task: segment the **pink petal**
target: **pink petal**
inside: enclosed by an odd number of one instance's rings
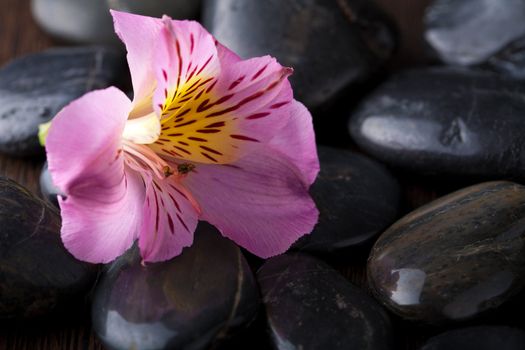
[[[163,27],[162,21],[160,19],[111,10],[114,22],[116,32],[119,36],[126,46],[128,54],[127,57],[130,69],[134,93],[134,105],[145,108],[147,106],[138,106],[147,103],[149,108],[151,108],[151,99],[156,83],[153,58],[157,43],[160,39],[160,32]]]
[[[199,88],[192,88],[190,93],[173,97],[168,93],[168,102],[163,105],[163,115],[161,136],[152,148],[158,153],[169,159],[183,159],[195,162],[213,164],[228,164],[250,152],[255,145],[273,138],[278,131],[287,124],[290,116],[286,106],[293,100],[291,87],[287,79],[292,70],[283,67],[272,58],[267,56],[238,62],[236,57],[228,56],[233,62],[220,62],[223,66],[221,73],[217,78],[210,81],[204,77],[198,77],[199,80],[209,81],[209,83]]]
[[[193,241],[193,234],[198,222],[198,215],[190,196],[183,186],[176,182],[174,178],[171,177],[163,180],[153,179],[147,179],[146,184],[146,198],[143,208],[143,216],[144,218],[139,239],[139,245],[144,262],[156,262],[170,259],[180,254],[183,248],[191,245]]]
[[[156,48],[156,55],[155,66],[158,85],[155,92],[154,104],[163,118],[172,117],[174,113],[173,108],[184,106],[189,99],[212,83],[212,79],[216,77],[221,69],[214,38],[198,23],[193,21],[176,21],[166,16],[162,18],[163,25]]]
[[[307,108],[299,102],[295,100],[287,106],[287,111],[290,115],[288,124],[279,131],[270,141],[269,146],[287,157],[299,169],[304,181],[305,185],[311,185],[314,181],[320,169],[315,140],[315,135],[311,115]]]
[[[67,249],[77,258],[95,263],[111,261],[130,247],[137,236],[137,231],[144,194],[144,188],[139,178],[125,167],[121,147],[121,135],[129,112],[131,108],[131,103],[124,93],[114,87],[89,93],[65,107],[53,120],[46,143],[47,158],[49,163],[49,169],[54,182],[68,198],[59,200],[62,217],[62,239]]]
[[[198,164],[193,172],[184,179],[184,184],[192,193],[201,206],[202,212],[201,218],[216,226],[223,234],[251,252],[261,257],[266,258],[285,252],[293,242],[303,235],[311,232],[318,218],[318,212],[314,203],[309,195],[298,169],[285,157],[271,150],[262,148],[241,159],[235,165],[214,165]]]

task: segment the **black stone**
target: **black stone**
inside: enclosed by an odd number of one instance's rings
[[[501,326],[480,326],[476,327],[472,327],[450,331],[431,338],[428,341],[420,350],[514,350],[525,350],[525,331],[513,328]]]
[[[318,152],[321,166],[321,170],[310,192],[315,201],[320,212],[319,220],[312,233],[303,237],[295,243],[294,248],[308,252],[343,256],[354,247],[366,244],[395,220],[399,209],[400,195],[399,185],[384,166],[376,162],[354,152],[320,146]]]
[[[0,178],[0,320],[29,318],[41,316],[55,310],[59,306],[71,303],[89,291],[96,277],[97,270],[96,266],[78,261],[64,249],[60,236],[60,217],[56,209],[39,199],[15,182],[4,178]]]
[[[295,68],[291,79],[295,97],[310,108],[324,107],[335,99],[347,88],[370,77],[391,55],[396,45],[396,41],[391,25],[384,15],[367,0],[340,0],[336,1],[316,0],[291,0],[287,1],[275,0],[204,0],[203,23],[217,39],[244,58],[268,55],[275,56],[281,64]]]
[[[468,71],[464,69],[433,68],[408,71],[394,76],[365,100],[353,116],[350,123],[351,134],[360,147],[377,158],[392,165],[430,174],[454,174],[495,178],[508,177],[525,178],[525,139],[522,132],[525,128],[525,86],[517,81],[487,72]]]
[[[181,255],[167,262],[151,263],[143,266],[136,250],[132,250],[112,264],[108,269],[96,289],[92,308],[93,326],[95,331],[105,345],[110,349],[205,349],[218,342],[236,329],[249,323],[254,319],[259,305],[259,297],[254,278],[238,247],[220,235],[215,229],[201,223],[198,227],[193,245],[185,249]]]
[[[177,19],[192,19],[198,17],[201,0],[121,0],[116,1],[100,0],[31,0],[31,6],[32,14],[39,25],[47,32],[57,38],[69,42],[91,44],[110,44],[118,46],[123,46],[115,33],[112,18],[110,14],[110,9],[156,17],[161,17],[165,14]]]
[[[393,225],[379,237],[371,253],[368,264],[369,283],[377,298],[393,311],[404,318],[432,323],[440,323],[470,319],[489,309],[494,309],[522,290],[525,283],[525,187],[511,182],[488,182],[463,189],[436,200],[408,214]]]
[[[57,196],[61,194],[61,192],[54,184],[52,180],[51,175],[48,169],[48,164],[49,163],[45,162],[42,168],[39,180],[40,188],[42,196],[45,200],[52,204],[56,207],[58,207],[58,200]]]
[[[487,69],[506,74],[518,79],[525,79],[525,35],[523,37],[509,44],[505,49],[491,57],[483,64],[479,66],[482,68]]]
[[[525,78],[525,3],[521,0],[463,0],[459,1],[451,0],[435,0],[427,9],[425,17],[425,38],[430,45],[444,62],[460,65],[485,65],[521,78]]]
[[[63,106],[91,90],[107,87],[116,81],[122,68],[121,55],[111,50],[100,47],[79,47],[71,48],[50,49],[39,53],[29,55],[15,60],[0,69],[0,151],[15,155],[27,155],[43,153],[43,149],[40,145],[37,137],[39,124],[47,122],[55,116]]]
[[[257,276],[261,289],[274,348],[282,350],[291,349],[328,349],[332,350],[345,349],[358,349],[363,350],[390,349],[391,339],[390,321],[381,307],[363,291],[353,285],[337,272],[320,260],[301,254],[280,255],[267,261],[258,272]]]

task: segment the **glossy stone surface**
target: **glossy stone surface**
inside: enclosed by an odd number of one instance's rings
[[[60,217],[56,209],[36,197],[14,181],[0,177],[0,320],[28,318],[44,315],[52,311],[62,304],[71,302],[89,291],[96,277],[97,270],[96,266],[78,261],[64,249],[60,236]]]
[[[479,326],[455,330],[446,332],[437,336],[430,338],[426,344],[420,350],[514,350],[525,350],[525,331],[514,328],[499,326]]]
[[[244,58],[268,55],[276,57],[282,65],[294,67],[294,73],[291,77],[295,97],[311,108],[320,107],[330,103],[352,84],[367,78],[390,57],[395,47],[395,36],[389,23],[383,14],[376,9],[370,1],[362,0],[344,0],[336,1],[314,0],[291,0],[287,1],[275,0],[204,0],[203,23],[217,39]]]
[[[57,196],[62,192],[53,184],[50,173],[48,169],[48,164],[46,161],[42,168],[39,180],[39,182],[41,193],[44,199],[58,208],[58,201]]]
[[[362,245],[368,242],[395,220],[399,209],[400,195],[399,185],[385,167],[378,163],[354,152],[321,146],[318,151],[321,166],[321,170],[315,182],[310,190],[320,212],[319,220],[312,233],[303,237],[295,244],[293,248],[314,253],[346,255],[351,248]]]
[[[525,187],[511,182],[488,182],[466,188],[438,199],[406,215],[382,234],[374,246],[368,262],[368,273],[369,283],[377,298],[393,311],[404,318],[432,323],[473,318],[486,310],[496,308],[523,289],[525,282]]]
[[[93,328],[106,347],[110,349],[206,349],[224,338],[235,329],[247,324],[254,318],[259,306],[259,298],[255,280],[239,248],[230,241],[222,237],[215,229],[201,223],[196,233],[195,241],[191,247],[185,249],[181,255],[167,262],[148,264],[142,267],[140,258],[135,250],[128,252],[109,267],[96,289],[92,308]]]
[[[525,178],[525,139],[522,132],[525,128],[525,85],[514,80],[491,73],[448,68],[432,68],[415,70],[397,74],[381,86],[365,100],[351,118],[350,129],[352,136],[360,147],[377,158],[389,164],[425,173],[471,175],[499,178],[504,177]]]
[[[120,0],[31,0],[31,6],[32,14],[40,26],[48,33],[60,39],[70,42],[92,44],[105,44],[122,45],[114,31],[113,22],[109,10],[111,9],[161,18],[164,13],[176,19],[190,19],[198,17],[200,6],[200,0]]]
[[[426,40],[444,62],[461,65],[468,65],[491,64],[494,59],[506,64],[495,64],[495,66],[525,78],[525,45],[518,43],[525,38],[525,3],[521,0],[463,0],[459,1],[451,0],[435,0],[427,9],[425,17],[426,28],[425,35]]]
[[[256,274],[261,289],[269,327],[274,347],[279,350],[298,349],[308,350],[312,349],[353,349],[368,350],[391,349],[391,332],[389,319],[381,307],[362,290],[353,285],[337,272],[323,262],[307,255],[299,254],[286,254],[268,260]]]
[[[122,63],[121,55],[111,50],[100,47],[77,47],[52,49],[18,58],[0,69],[0,151],[14,155],[27,155],[43,153],[43,149],[39,144],[37,135],[39,124],[47,122],[57,114],[65,105],[89,91],[106,87],[112,85],[119,76],[121,69],[125,67]]]

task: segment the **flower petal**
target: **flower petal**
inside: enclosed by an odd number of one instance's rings
[[[46,142],[46,149],[50,172],[54,182],[67,197],[59,199],[62,217],[62,239],[67,249],[77,258],[95,263],[111,261],[131,246],[138,233],[137,229],[144,195],[144,188],[139,178],[125,167],[121,145],[121,137],[128,114],[131,108],[131,103],[124,93],[114,87],[89,93],[67,106],[53,119]]]
[[[281,110],[293,99],[292,91],[287,78],[291,70],[283,67],[269,56],[236,62],[230,55],[232,61],[229,65],[225,64],[218,78],[209,78],[198,76],[189,89],[188,98],[185,94],[173,98],[167,92],[168,100],[163,106],[163,113],[161,138],[151,147],[158,153],[169,159],[177,158],[202,163],[220,164],[231,163],[251,150],[253,143],[263,142],[271,138],[288,122],[289,114]],[[202,86],[191,87],[201,80],[209,82]]]
[[[305,106],[295,100],[287,106],[287,111],[290,115],[288,124],[279,131],[269,142],[269,146],[287,157],[299,169],[304,181],[305,185],[311,185],[314,181],[318,173],[320,168],[315,141],[315,134],[312,121],[312,116]]]
[[[114,22],[115,30],[118,35],[126,46],[128,54],[127,58],[130,69],[134,93],[134,109],[142,110],[135,114],[140,115],[148,114],[152,109],[152,98],[156,83],[156,78],[154,68],[154,58],[155,48],[160,38],[160,32],[163,27],[162,21],[159,19],[111,10]]]
[[[318,218],[318,212],[314,203],[308,193],[308,189],[303,182],[298,170],[288,159],[269,149],[265,150],[261,148],[231,165],[198,164],[193,172],[183,180],[184,185],[189,189],[201,206],[202,213],[200,218],[216,226],[223,234],[251,252],[261,257],[266,258],[285,252],[293,242],[303,235],[311,232]]]
[[[105,169],[103,174],[96,174],[93,179],[82,181],[83,185],[73,189],[66,198],[59,197],[59,204],[61,209],[62,223],[61,236],[65,247],[78,259],[94,263],[108,263],[124,253],[129,248],[137,238],[142,204],[144,199],[144,185],[135,172],[121,169],[121,159]],[[111,174],[123,173],[120,181],[115,181],[116,176]]]
[[[143,206],[143,221],[139,241],[139,247],[141,251],[141,255],[146,262],[156,262],[170,259],[180,254],[183,248],[191,245],[193,241],[193,234],[198,222],[198,214],[195,208],[196,203],[192,199],[186,189],[172,177],[162,180],[154,178],[145,179],[146,187],[146,199]]]
[[[220,64],[214,38],[198,23],[193,21],[175,21],[164,15],[162,20],[163,25],[156,48],[155,70],[158,83],[154,96],[154,106],[162,117],[162,119],[170,118],[182,112],[182,108],[197,94],[211,84],[213,79],[219,74]]]

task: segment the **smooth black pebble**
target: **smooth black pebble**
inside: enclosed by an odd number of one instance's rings
[[[381,86],[365,100],[351,118],[349,126],[352,137],[363,150],[388,164],[427,174],[445,174],[480,177],[493,179],[510,178],[525,178],[525,138],[523,134],[525,127],[525,86],[515,80],[492,73],[450,68],[432,68],[413,70],[397,74]]]
[[[296,253],[283,255],[268,260],[258,271],[257,276],[261,289],[266,312],[268,325],[274,347],[279,350],[298,349],[306,350],[329,349],[333,350],[346,349],[375,350],[391,349],[391,332],[390,321],[382,308],[362,290],[352,284],[327,264],[310,256]]]
[[[219,232],[206,224],[200,223],[197,229],[193,245],[185,249],[182,254],[166,262],[141,264],[141,259],[135,248],[117,260],[107,269],[95,291],[92,309],[93,328],[106,347],[110,349],[206,349],[226,338],[236,330],[249,324],[255,317],[260,302],[255,280],[239,248],[232,242],[222,237]]]
[[[294,96],[310,108],[317,109],[331,105],[343,92],[354,84],[365,80],[375,73],[391,56],[396,46],[396,34],[390,22],[369,0],[341,0],[337,1],[315,0],[266,0],[205,0],[203,8],[203,23],[219,41],[244,58],[271,55],[277,58],[281,64],[294,68],[294,74],[290,77],[294,90]]]
[[[82,298],[93,286],[98,270],[97,266],[76,260],[63,246],[60,236],[60,217],[56,209],[36,197],[14,181],[0,177],[0,320],[29,318],[46,315],[61,306],[82,302]]]
[[[56,48],[18,58],[12,61],[0,69],[0,152],[21,156],[43,153],[44,149],[40,146],[38,138],[38,126],[52,119],[65,105],[89,91],[110,86],[119,78],[124,67],[121,54],[109,49],[101,47],[77,47],[75,48]]]
[[[319,220],[312,233],[304,236],[294,244],[294,248],[300,250],[318,254],[343,257],[352,255],[355,248],[365,245],[391,224],[397,217],[400,200],[400,189],[396,180],[383,165],[357,153],[346,150],[319,146],[318,151],[321,168],[320,172],[310,191],[320,212]]]
[[[513,328],[502,326],[477,326],[449,331],[434,337],[430,338],[424,346],[419,350],[511,350],[525,350],[525,331],[520,329]]]
[[[500,181],[484,183],[462,189],[432,202],[410,213],[398,221],[380,236],[373,248],[368,263],[368,275],[369,283],[376,297],[393,312],[407,319],[437,324],[474,318],[487,310],[496,308],[521,291],[525,285],[525,187],[511,182]]]

